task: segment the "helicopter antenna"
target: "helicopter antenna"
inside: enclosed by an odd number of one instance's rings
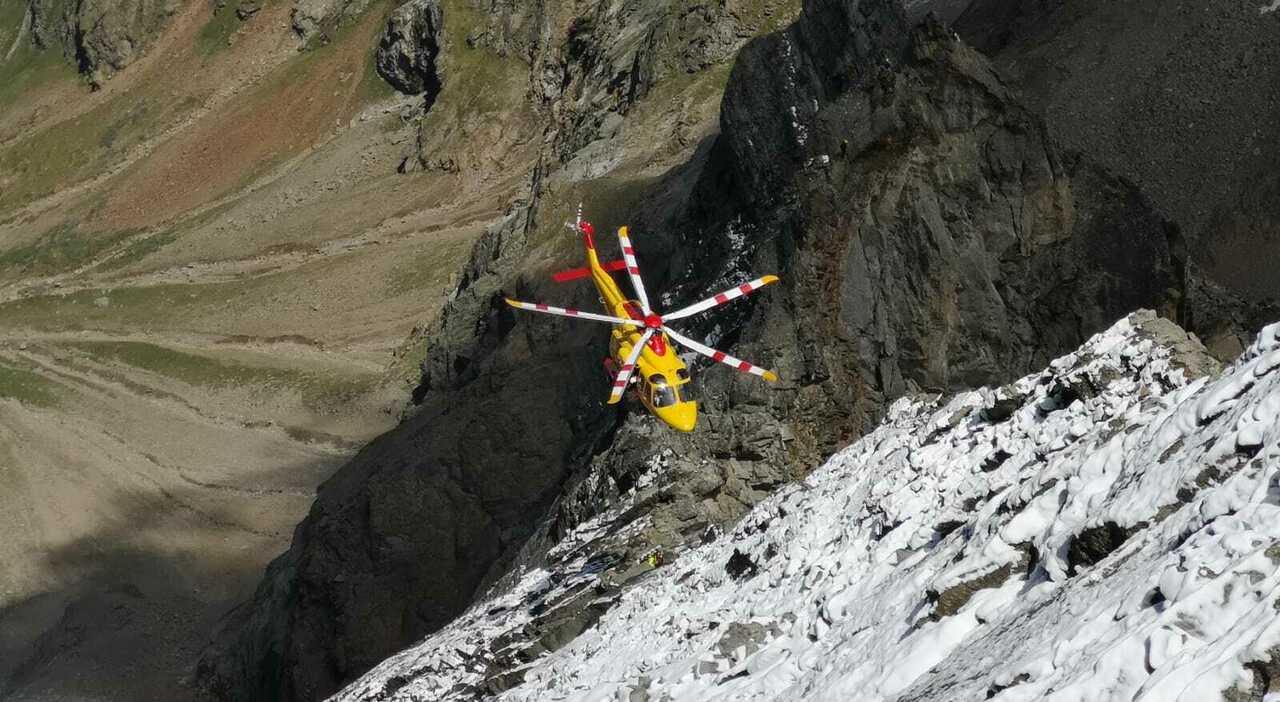
[[[566,222],[564,226],[575,233],[575,235],[581,231],[583,206],[581,202],[577,205],[575,221],[572,223]]]

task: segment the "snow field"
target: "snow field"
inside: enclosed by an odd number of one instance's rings
[[[387,661],[336,697],[345,700],[507,699],[512,700],[1216,700],[1232,688],[1252,699],[1280,700],[1263,685],[1280,665],[1280,326],[1265,328],[1254,345],[1219,377],[1187,381],[1173,353],[1140,328],[1149,317],[1136,314],[1116,324],[1044,371],[1000,389],[964,393],[943,403],[927,397],[898,400],[878,429],[833,457],[805,480],[779,490],[719,540],[693,549],[622,591],[595,624],[565,645],[523,664],[507,689],[480,690],[507,642],[531,619],[529,602],[552,590],[572,592],[599,577],[582,557],[565,564],[555,582],[547,571],[526,572],[512,591],[477,606],[444,630]],[[595,519],[563,544],[564,554],[590,540],[605,521]]]

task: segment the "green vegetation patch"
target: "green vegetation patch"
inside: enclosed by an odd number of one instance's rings
[[[798,17],[802,8],[801,0],[789,0],[779,3],[774,0],[750,0],[736,9],[740,19],[747,27],[755,29],[756,36],[781,30],[793,23]]]
[[[33,44],[29,25],[24,27],[28,4],[14,0],[1,0],[0,5],[0,109],[16,103],[19,96],[34,88],[61,80],[76,80],[77,73],[74,66],[63,58],[61,51],[54,49],[39,49]],[[12,47],[14,53],[8,54]]]
[[[667,102],[682,98],[695,102],[722,99],[735,60],[731,58],[693,73],[679,73],[659,82],[643,102],[651,102],[660,108]]]
[[[361,104],[375,103],[389,98],[397,94],[395,89],[376,72],[376,52],[371,49],[365,53],[364,68],[361,78],[359,97]],[[392,115],[396,119],[398,123],[398,116]]]
[[[58,405],[60,388],[56,383],[28,370],[0,364],[0,397],[14,399],[27,404],[44,407],[52,407]]]
[[[46,330],[79,330],[93,328],[118,329],[144,329],[156,325],[188,323],[193,319],[231,304],[246,304],[242,293],[251,292],[254,288],[243,283],[186,285],[172,284],[118,288],[114,290],[92,289],[66,294],[45,294],[20,299],[0,305],[0,323]],[[100,305],[97,301],[104,296],[108,298],[108,305]]]
[[[193,385],[211,388],[250,388],[267,391],[292,389],[298,391],[307,407],[321,411],[337,409],[357,399],[371,390],[378,378],[376,372],[351,375],[285,368],[250,365],[235,361],[218,359],[143,342],[75,342],[71,344],[97,358],[116,362]]]
[[[403,262],[392,269],[387,284],[387,292],[393,296],[424,290],[435,293],[442,291],[451,274],[461,269],[477,236],[463,236],[454,234],[431,242],[422,249],[413,253]]]
[[[212,14],[196,36],[196,50],[203,58],[208,58],[229,46],[231,41],[231,36],[238,30],[242,23],[233,7],[228,4],[221,7],[215,7]]]
[[[549,243],[582,254],[576,239],[563,236],[564,222],[573,220],[580,202],[584,207],[584,215],[596,228],[598,239],[612,240],[617,227],[631,224],[635,214],[644,204],[645,200],[660,183],[659,177],[610,176],[573,183],[543,201],[539,208],[547,215],[540,215],[538,226],[531,238],[531,243],[538,246]]]
[[[71,270],[89,263],[128,236],[129,232],[121,232],[97,234],[87,234],[79,230],[75,222],[65,222],[32,242],[0,253],[0,270],[6,274],[13,273],[32,275],[44,275]]]
[[[21,32],[29,38],[29,29],[26,25],[29,2],[22,0],[0,0],[0,59],[1,61]]]
[[[94,267],[94,271],[103,271],[116,270],[138,262],[177,240],[177,234],[173,230],[137,238],[116,255],[109,258]]]
[[[54,124],[31,136],[0,150],[0,181],[9,183],[0,192],[0,213],[12,210],[93,174],[118,161],[133,147],[158,131],[161,125],[192,109],[196,100],[160,100],[123,94],[77,117]]]
[[[493,112],[511,109],[512,91],[522,92],[527,78],[527,66],[517,59],[503,57],[481,43],[474,46],[465,39],[483,32],[489,20],[488,15],[477,11],[465,0],[444,0],[442,7],[444,31],[449,39],[444,60],[446,72],[443,78],[442,92],[450,92],[451,87],[462,92],[452,95],[451,99],[459,103],[460,113],[467,114],[474,112]]]

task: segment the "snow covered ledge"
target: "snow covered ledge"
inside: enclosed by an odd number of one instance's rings
[[[511,688],[487,691],[511,700],[1151,700],[1280,699],[1280,323],[1265,328],[1251,348],[1220,376],[1194,340],[1151,313],[1136,313],[1044,370],[1003,388],[965,393],[945,402],[923,398],[898,400],[880,428],[829,460],[803,482],[784,488],[754,509],[731,534],[689,552],[623,591],[596,623],[565,645],[503,673]],[[335,697],[344,700],[443,700],[488,697],[479,684],[494,680],[495,655],[533,615],[528,603],[547,588],[547,572],[532,571],[509,593],[478,605],[449,627],[379,666]]]

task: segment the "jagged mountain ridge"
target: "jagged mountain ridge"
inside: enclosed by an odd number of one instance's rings
[[[630,116],[581,122],[582,112],[563,105],[523,200],[479,242],[441,319],[422,334],[429,347],[415,412],[327,483],[289,553],[274,563],[253,602],[238,610],[201,663],[201,684],[219,698],[265,695],[312,700],[460,613],[474,592],[501,577],[513,562],[538,563],[558,539],[617,500],[655,460],[675,477],[635,508],[646,527],[617,533],[611,547],[630,559],[658,545],[674,549],[715,526],[732,523],[777,486],[796,479],[845,442],[871,428],[888,401],[909,391],[1005,381],[1072,348],[1111,320],[1138,306],[1162,307],[1176,317],[1185,288],[1176,231],[1149,209],[1137,188],[1054,146],[1034,115],[1021,108],[982,57],[934,25],[913,32],[894,3],[808,3],[794,29],[747,45],[730,76],[718,137],[707,136],[684,165],[631,182],[628,198],[600,211],[602,228],[630,221],[650,284],[670,301],[703,296],[758,271],[779,270],[787,283],[700,331],[747,358],[773,358],[784,379],[777,389],[761,388],[716,368],[704,369],[703,433],[690,439],[662,434],[640,417],[617,418],[599,404],[601,337],[565,322],[514,319],[501,294],[590,305],[589,290],[551,287],[545,273],[581,255],[560,227],[576,203],[607,178],[634,172],[607,155],[626,141]],[[588,89],[563,94],[591,105],[625,104],[607,82],[583,80]],[[833,75],[873,56],[889,59],[861,76]],[[861,32],[867,41],[838,45],[840,60],[829,60],[832,38]],[[763,157],[745,158],[759,134]],[[773,85],[792,69],[805,80]]]
[[[1275,553],[1280,433],[1280,323],[1263,329],[1256,343],[1224,373],[1195,338],[1148,311],[1127,318],[1043,370],[1004,387],[900,399],[877,428],[796,484],[782,488],[751,511],[732,531],[670,554],[659,568],[627,562],[606,547],[608,536],[652,484],[673,480],[663,461],[655,461],[619,504],[565,536],[542,567],[518,570],[508,587],[486,596],[446,629],[387,661],[335,697],[339,700],[600,699],[1093,699],[1259,699],[1275,691],[1280,559]]]
[[[44,699],[61,694],[186,698],[185,669],[224,603],[244,597],[312,500],[312,488],[391,421],[412,369],[431,344],[419,418],[357,460],[318,516],[334,532],[312,539],[302,588],[292,574],[270,592],[306,602],[264,598],[274,633],[228,641],[289,641],[238,650],[222,693],[281,682],[267,656],[310,649],[289,682],[316,696],[451,617],[515,563],[537,565],[574,526],[611,507],[661,460],[678,479],[650,492],[628,520],[647,523],[609,546],[629,563],[657,544],[675,547],[727,523],[873,425],[895,395],[920,389],[950,390],[1028,372],[1136,304],[1156,305],[1203,336],[1221,357],[1234,356],[1268,314],[1198,275],[1198,265],[1254,294],[1275,288],[1264,252],[1270,244],[1276,13],[1256,2],[1190,8],[1159,3],[907,1],[904,31],[887,6],[822,3],[808,24],[742,62],[723,139],[715,122],[734,53],[752,36],[790,23],[794,4],[437,2],[239,1],[0,0],[0,376],[0,452],[13,456],[3,492],[6,570],[0,588],[0,695]],[[776,394],[734,379],[721,369],[698,369],[709,390],[700,440],[675,442],[637,416],[612,417],[597,406],[599,342],[593,331],[516,321],[493,310],[498,291],[592,304],[588,290],[545,289],[545,272],[580,256],[558,233],[576,200],[591,202],[602,229],[626,221],[644,228],[644,266],[672,302],[712,292],[760,269],[787,272],[792,283],[699,329],[759,360],[779,359],[792,375]],[[994,72],[947,44],[941,31],[919,43],[906,30],[931,9],[994,61]],[[375,44],[412,60],[377,67],[418,72],[417,98],[388,96],[373,66]],[[513,398],[534,419],[469,447],[468,422],[503,423]],[[528,190],[454,275],[479,231],[495,219],[523,183]],[[396,494],[443,486],[444,506]],[[446,325],[431,320],[446,295],[457,295]],[[1122,248],[1097,257],[1114,232],[1131,230]],[[77,672],[92,665],[120,674],[89,681]],[[1009,9],[1009,17],[982,17],[987,5]],[[864,73],[867,55],[890,62]],[[427,465],[431,482],[404,476]],[[1130,256],[1140,267],[1101,267]],[[1130,125],[1118,141],[1107,122]]]

